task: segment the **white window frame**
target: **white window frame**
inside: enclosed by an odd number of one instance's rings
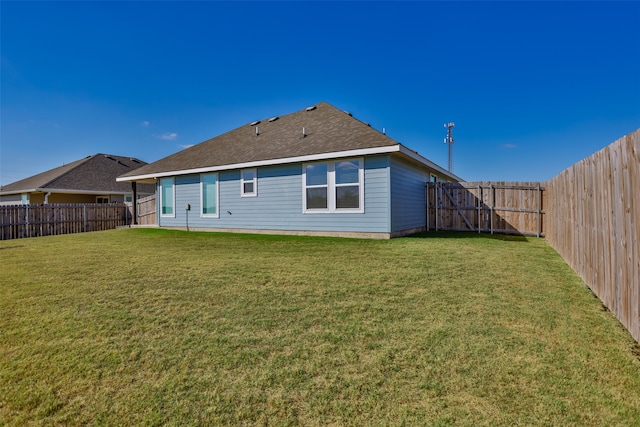
[[[346,158],[336,160],[317,162],[303,163],[302,170],[302,188],[303,214],[334,213],[364,213],[364,158]],[[336,188],[347,186],[353,186],[358,184],[359,190],[359,208],[336,208]],[[342,161],[358,161],[358,183],[336,184],[335,173],[336,164]],[[327,187],[327,209],[307,209],[307,188],[322,188]],[[306,174],[307,167],[314,164],[323,164],[327,164],[327,184],[319,185],[307,185]]]
[[[101,204],[106,204],[110,203],[110,197],[108,196],[96,196],[96,203]],[[102,199],[106,199],[106,202],[102,201],[99,201]]]
[[[203,218],[219,218],[220,207],[219,202],[220,197],[219,196],[219,174],[216,172],[212,173],[204,173],[200,174],[200,216]],[[215,214],[208,213],[204,213],[204,187],[203,176],[214,175],[216,178],[215,188],[216,194],[215,198],[216,200],[216,210]]]
[[[159,181],[160,197],[160,201],[159,208],[161,217],[175,218],[176,214],[176,192],[175,177],[169,177],[167,178],[161,178]],[[172,193],[172,214],[167,214],[163,213],[164,191],[163,192],[162,181],[171,179]]]
[[[241,197],[257,197],[258,191],[257,186],[258,182],[257,177],[257,168],[250,168],[248,169],[242,169],[240,172],[241,176],[240,177],[240,181]],[[244,177],[244,173],[248,171],[253,171],[253,179],[250,181],[245,181]],[[253,182],[253,192],[245,192],[245,182]]]
[[[331,196],[329,188],[330,187],[329,178],[329,162],[315,162],[313,163],[309,163],[303,164],[303,211],[305,213],[322,213],[329,212],[330,202]],[[320,208],[307,208],[308,198],[308,193],[307,195],[309,189],[326,189],[327,207],[322,209]],[[315,165],[325,165],[326,169],[325,182],[321,184],[316,184],[312,185],[308,184],[307,177],[307,169],[311,166]]]

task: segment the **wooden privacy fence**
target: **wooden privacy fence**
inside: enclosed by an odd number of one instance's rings
[[[113,203],[111,204],[57,204],[0,206],[0,240],[4,240],[33,237],[95,231],[112,229],[130,224],[130,220],[125,203]]]
[[[137,203],[137,212],[138,216],[137,223],[139,225],[156,225],[156,198],[155,194],[144,198],[138,199]]]
[[[577,163],[545,183],[531,182],[508,183],[496,182],[428,183],[426,190],[426,226],[428,230],[454,230],[543,236],[630,332],[636,341],[640,341],[640,128],[591,156]]]
[[[544,224],[545,188],[538,182],[466,182],[454,183],[436,182],[427,184],[426,205],[426,230],[469,231],[544,236]]]
[[[545,184],[548,194],[546,227],[547,231],[547,240],[629,331],[636,341],[640,341],[640,128],[562,172]]]

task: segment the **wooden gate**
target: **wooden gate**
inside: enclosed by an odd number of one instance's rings
[[[471,182],[453,183],[438,182],[427,183],[426,194],[426,230],[435,230],[468,231],[539,236],[544,236],[544,214],[545,196],[544,189],[539,182],[520,182],[516,183],[498,182]]]
[[[155,194],[144,198],[137,199],[137,215],[138,213],[137,224],[140,225],[156,225],[156,198]]]

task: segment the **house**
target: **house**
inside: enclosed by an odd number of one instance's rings
[[[139,159],[127,157],[103,154],[96,154],[1,187],[0,188],[0,205],[64,203],[102,203],[132,201],[132,187],[130,183],[116,181],[116,177],[147,164]],[[155,185],[137,186],[138,195],[143,196],[153,194],[155,190]]]
[[[323,102],[290,114],[252,122],[118,177],[119,182],[155,183],[157,187],[157,225],[161,227],[221,231],[387,238],[415,233],[425,229],[425,183],[430,180],[461,181],[458,177],[349,114]]]

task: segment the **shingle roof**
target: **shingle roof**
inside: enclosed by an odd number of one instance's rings
[[[312,107],[276,118],[265,119],[250,123],[213,138],[125,174],[121,177],[147,175],[170,171],[179,171],[218,166],[230,165],[277,159],[298,157],[331,152],[337,152],[387,146],[397,146],[399,143],[324,101]]]
[[[457,180],[455,176],[363,122],[325,102],[321,103],[287,115],[255,121],[203,142],[118,177],[120,181],[144,181],[158,177],[200,172],[230,167],[274,163],[331,153],[355,152],[374,149],[378,152],[400,152]]]
[[[124,182],[117,182],[116,177],[148,163],[134,158],[103,154],[99,153],[41,173],[1,187],[0,194],[4,194],[48,189],[65,190],[112,193],[126,193],[131,191],[131,184]]]

